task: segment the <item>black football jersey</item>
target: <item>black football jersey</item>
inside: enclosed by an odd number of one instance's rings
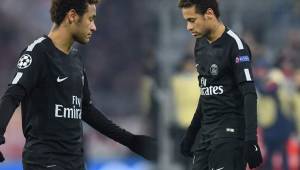
[[[246,82],[253,82],[253,77],[251,69],[251,55],[250,50],[246,43],[239,38],[234,32],[227,28],[220,38],[210,44],[206,38],[200,38],[196,40],[195,51],[195,57],[197,70],[199,74],[199,84],[201,92],[201,95],[199,103],[201,110],[200,112],[202,116],[200,134],[205,136],[203,140],[210,140],[214,138],[225,137],[238,137],[243,138],[245,129],[245,120],[243,110],[243,97],[241,92],[239,89],[239,84]]]
[[[17,65],[17,71],[11,85],[20,85],[25,89],[26,95],[21,102],[23,132],[26,139],[23,155],[23,161],[27,163],[38,164],[42,166],[55,168],[56,165],[65,167],[69,169],[83,169],[83,151],[82,138],[83,134],[82,129],[82,103],[90,103],[89,93],[86,86],[86,78],[83,65],[81,58],[76,49],[72,49],[70,53],[66,54],[56,48],[52,42],[47,36],[43,36],[35,41],[23,51]]]

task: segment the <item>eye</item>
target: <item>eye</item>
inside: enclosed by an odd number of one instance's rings
[[[193,18],[190,18],[186,20],[189,21],[187,22],[193,23],[197,20]]]

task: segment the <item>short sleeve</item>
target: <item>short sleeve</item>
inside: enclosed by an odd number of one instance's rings
[[[45,64],[45,59],[44,55],[45,55],[40,48],[42,48],[36,46],[39,42],[36,41],[25,49],[21,54],[19,59],[17,63],[16,73],[11,83],[13,85],[19,85],[23,87],[28,95],[36,86],[41,78],[41,77],[44,72],[45,67],[44,62]]]

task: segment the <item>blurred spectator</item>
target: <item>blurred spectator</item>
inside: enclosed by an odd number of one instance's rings
[[[188,54],[184,57],[183,57],[179,64],[175,74],[173,75],[171,84],[173,92],[174,97],[175,115],[173,116],[175,119],[172,125],[171,131],[172,137],[175,143],[175,152],[174,157],[176,161],[183,163],[184,167],[188,168],[189,163],[187,159],[180,155],[179,154],[179,144],[184,135],[186,130],[190,124],[196,109],[198,102],[200,94],[200,90],[198,84],[198,78],[197,80],[198,73],[197,73],[193,56]]]
[[[282,158],[282,164],[280,169],[285,170],[289,170],[287,150],[286,148],[288,140],[291,134],[295,130],[292,122],[286,113],[290,112],[290,110],[286,109],[285,105],[290,104],[286,94],[285,89],[282,89],[281,82],[285,82],[284,77],[280,70],[275,70],[273,69],[263,75],[257,76],[257,89],[259,93],[258,106],[258,110],[259,124],[263,129],[263,138],[267,153],[264,164],[264,170],[273,170],[273,165],[277,165],[273,161],[273,156],[278,152]]]

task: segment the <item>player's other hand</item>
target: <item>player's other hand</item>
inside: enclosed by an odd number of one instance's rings
[[[130,145],[131,146],[128,146],[132,151],[148,160],[153,161],[157,161],[158,152],[158,148],[157,141],[153,138],[148,136],[142,135],[135,135],[134,134],[133,139]]]
[[[2,135],[0,138],[0,145],[4,144],[5,143],[5,139]],[[0,152],[0,162],[3,162],[5,159],[1,151]]]
[[[180,143],[180,148],[181,154],[187,157],[193,157],[193,153],[191,151],[192,146],[194,142],[190,137],[186,134],[182,140],[181,145]]]
[[[258,146],[257,141],[246,141],[245,143],[244,154],[244,158],[246,162],[247,163],[248,163],[250,169],[252,169],[258,167],[262,162],[263,161],[262,156],[259,145]]]

